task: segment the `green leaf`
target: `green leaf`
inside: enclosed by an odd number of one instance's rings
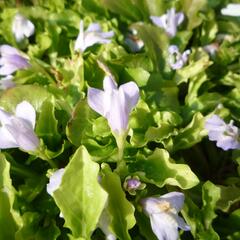
[[[125,68],[125,69],[127,76],[125,77],[129,78],[137,83],[138,86],[141,87],[146,85],[148,80],[150,76],[149,72],[148,72],[141,68]]]
[[[6,160],[3,154],[0,154],[0,223],[1,229],[0,236],[0,240],[14,240],[15,238],[15,233],[18,229],[18,228],[21,223],[21,219],[17,212],[13,209],[13,206],[15,198],[15,191],[12,185],[12,180],[11,180],[9,171],[10,169],[10,165]]]
[[[71,159],[70,162],[65,169],[61,184],[58,190],[55,191],[53,195],[55,200],[63,215],[65,220],[65,226],[71,229],[73,237],[78,238],[90,239],[92,233],[95,229],[102,211],[105,205],[107,198],[107,194],[100,186],[98,182],[99,165],[91,160],[91,157],[83,146],[80,146],[77,150]]]
[[[91,123],[90,124],[91,114],[93,114],[93,113],[89,107],[87,101],[85,100],[80,100],[76,106],[72,114],[72,117],[69,122],[67,127],[66,132],[68,138],[74,145],[79,146],[82,144],[82,141],[86,134],[87,129],[90,127]]]
[[[56,240],[59,235],[60,235],[60,231],[56,224],[54,220],[46,219],[44,221],[44,225],[42,228],[40,221],[43,220],[41,215],[36,212],[25,212],[23,216],[23,223],[21,227],[17,233],[16,232],[15,240],[33,240],[31,239],[40,240],[47,240],[45,239],[52,240]]]
[[[124,192],[121,185],[120,177],[116,173],[112,172],[108,165],[104,164],[102,167],[102,174],[103,174],[101,183],[103,187],[108,193],[108,198],[107,209],[112,217],[110,226],[118,238],[122,240],[131,240],[128,230],[132,228],[136,223],[134,215],[134,206],[127,200]]]
[[[216,190],[214,191],[217,192],[217,191],[220,193],[218,193],[221,197],[217,200],[216,204],[216,208],[221,210],[225,212],[229,211],[230,207],[234,204],[240,201],[240,188],[234,185],[230,186],[215,185],[210,187]]]
[[[207,6],[207,0],[182,0],[181,3],[188,19],[188,24],[187,29],[190,30],[194,29],[195,28],[201,24],[203,20],[203,18],[201,18],[199,13]]]
[[[154,70],[161,73],[165,71],[166,60],[167,54],[164,57],[164,52],[165,50],[166,52],[169,41],[167,36],[165,32],[161,28],[147,24],[143,23],[139,24],[134,24],[133,27],[138,31],[139,37],[143,40],[146,51],[152,60],[154,64]]]
[[[192,146],[201,141],[203,137],[207,135],[207,133],[204,127],[205,118],[203,117],[201,113],[196,113],[193,117],[192,121],[184,128],[179,130],[179,131],[178,135],[171,138],[165,141],[164,144],[168,151],[174,151],[174,152],[180,149],[186,149]]]
[[[191,188],[195,186],[199,183],[197,176],[193,173],[188,165],[184,164],[177,164],[170,158],[169,154],[166,150],[162,149],[157,149],[146,159],[142,159],[130,164],[129,167],[129,171],[133,174],[137,174],[144,181],[154,184],[159,187],[162,187],[167,184],[169,185],[178,186],[183,189],[187,189]]]
[[[215,214],[215,210],[216,202],[219,200],[220,196],[218,189],[211,182],[207,181],[202,187],[202,200],[203,204],[201,209],[198,207],[199,203],[197,205],[192,201],[190,197],[186,196],[184,207],[182,211],[182,213],[184,217],[187,222],[191,227],[191,231],[194,237],[194,239],[204,240],[208,239],[215,240],[220,240],[219,236],[218,235],[215,231],[212,226],[212,222],[214,218],[218,215]]]
[[[39,137],[43,139],[46,144],[47,145],[48,145],[50,149],[58,148],[60,142],[61,136],[58,132],[58,122],[56,118],[55,117],[54,110],[54,105],[49,101],[44,101],[40,110],[40,115],[37,122],[36,128],[36,132]]]
[[[190,63],[186,66],[182,68],[177,71],[175,76],[174,79],[178,86],[180,83],[187,82],[191,78],[196,79],[196,76],[203,73],[205,69],[206,69],[213,63],[209,60],[209,56],[206,53],[202,52],[194,52],[193,55],[193,60],[194,61],[190,60]]]
[[[4,92],[0,98],[0,106],[4,107],[6,109],[5,110],[9,111],[14,112],[17,104],[25,100],[30,102],[34,107],[37,112],[40,108],[43,102],[48,99],[51,99],[51,94],[44,88],[40,86],[34,85],[20,85],[22,86],[17,86],[8,90]]]
[[[129,19],[136,20],[134,21],[139,20],[141,19],[141,15],[140,13],[132,1],[130,0],[113,1],[109,0],[101,0],[102,5],[115,13],[119,14]]]

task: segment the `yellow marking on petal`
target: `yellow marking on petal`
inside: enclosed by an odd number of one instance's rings
[[[158,202],[157,207],[162,211],[167,212],[171,210],[172,208],[169,202],[165,201],[163,201],[159,203]]]

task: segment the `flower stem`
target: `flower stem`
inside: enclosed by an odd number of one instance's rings
[[[116,171],[121,175],[125,175],[124,174],[126,171],[126,163],[124,159],[124,153],[125,141],[126,135],[125,133],[121,135],[115,135],[116,140],[118,148],[118,159]]]

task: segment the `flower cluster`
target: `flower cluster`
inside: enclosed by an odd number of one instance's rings
[[[232,121],[228,124],[225,123],[220,117],[216,115],[213,115],[207,119],[205,123],[205,127],[208,131],[208,135],[210,140],[213,141],[217,141],[216,145],[226,151],[226,150],[233,149],[240,149],[240,145],[239,136],[240,133],[238,128],[237,127],[233,125],[233,121]]]

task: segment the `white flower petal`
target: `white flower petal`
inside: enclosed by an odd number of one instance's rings
[[[152,214],[150,217],[151,226],[154,233],[157,236],[158,240],[176,240],[178,239],[178,235],[177,224],[176,220],[169,215],[165,213],[162,213],[158,214]]]
[[[234,4],[228,4],[226,7],[226,8],[221,9],[221,14],[229,16],[240,16],[240,4],[236,4],[238,3]]]
[[[104,77],[103,83],[103,87],[104,91],[111,91],[115,89],[116,91],[117,87],[117,84],[112,76],[108,76],[108,75]]]
[[[30,123],[22,119],[16,117],[12,117],[14,118],[11,118],[11,123],[5,125],[6,128],[10,133],[17,143],[19,147],[26,151],[35,151],[36,149],[39,145],[39,140],[35,134]]]
[[[102,32],[102,31],[101,27],[99,23],[91,23],[88,27],[86,31],[87,32]]]
[[[74,48],[74,51],[80,50],[82,52],[84,51],[86,47],[84,45],[84,29],[83,22],[81,19],[79,27],[79,34],[76,40]]]
[[[13,73],[18,70],[18,67],[12,64],[6,64],[0,67],[0,75],[5,76],[9,75]]]
[[[9,55],[19,55],[19,51],[15,48],[10,46],[11,45],[3,44],[5,45],[1,45],[0,48],[0,53],[2,56]]]
[[[124,95],[125,95],[126,103],[128,113],[130,113],[130,112],[137,103],[139,99],[139,89],[136,83],[134,82],[129,82],[124,84],[119,87],[119,91],[123,91]]]
[[[12,26],[12,31],[16,39],[16,41],[20,42],[21,41],[26,37],[29,37],[34,34],[35,28],[33,24],[30,20],[27,19],[19,13],[15,15]]]
[[[35,27],[31,21],[27,20],[25,23],[24,30],[24,35],[27,37],[29,37],[34,34],[35,30]]]
[[[64,176],[64,170],[66,169],[62,168],[60,169],[59,169],[53,173],[49,180],[49,183],[47,185],[47,191],[49,195],[53,196],[54,191],[55,191],[60,187],[62,180],[63,174]]]
[[[111,91],[113,92],[106,92],[105,97],[105,102],[104,100],[106,107],[108,104],[109,108],[107,112],[106,110],[106,117],[111,128],[113,132],[117,133],[119,135],[127,129],[128,123],[128,114],[126,111],[126,103],[124,94],[119,91],[115,90]]]
[[[0,85],[0,89],[6,90],[7,89],[15,86],[15,83],[12,81],[13,77],[12,75],[7,75],[6,77],[2,78],[1,78],[0,82],[1,80]]]
[[[88,98],[87,98],[89,106],[98,113],[103,116],[104,116],[104,92],[101,90],[89,87],[88,90]]]
[[[160,17],[156,16],[150,16],[150,18],[154,24],[160,27],[165,29],[167,26],[166,22],[167,18],[167,17],[168,16],[164,15]]]
[[[32,126],[33,130],[35,126],[36,117],[36,113],[34,108],[30,103],[26,101],[23,101],[16,106],[15,114],[16,116],[24,119],[30,122]]]
[[[160,197],[160,199],[163,199],[170,203],[172,207],[176,209],[177,213],[178,212],[182,209],[184,203],[185,197],[183,193],[179,192],[171,192],[166,194],[165,194]]]
[[[4,149],[13,148],[19,147],[18,145],[10,133],[3,127],[1,127],[0,130],[0,149]]]
[[[10,120],[13,115],[0,108],[0,121],[2,125],[9,123],[10,123],[11,120]]]
[[[177,219],[178,226],[179,228],[185,231],[190,231],[191,229],[189,225],[187,225],[183,218],[182,218],[178,216],[177,215],[176,221]]]
[[[177,25],[180,25],[184,20],[184,14],[181,12],[180,12],[176,14],[176,19]]]

